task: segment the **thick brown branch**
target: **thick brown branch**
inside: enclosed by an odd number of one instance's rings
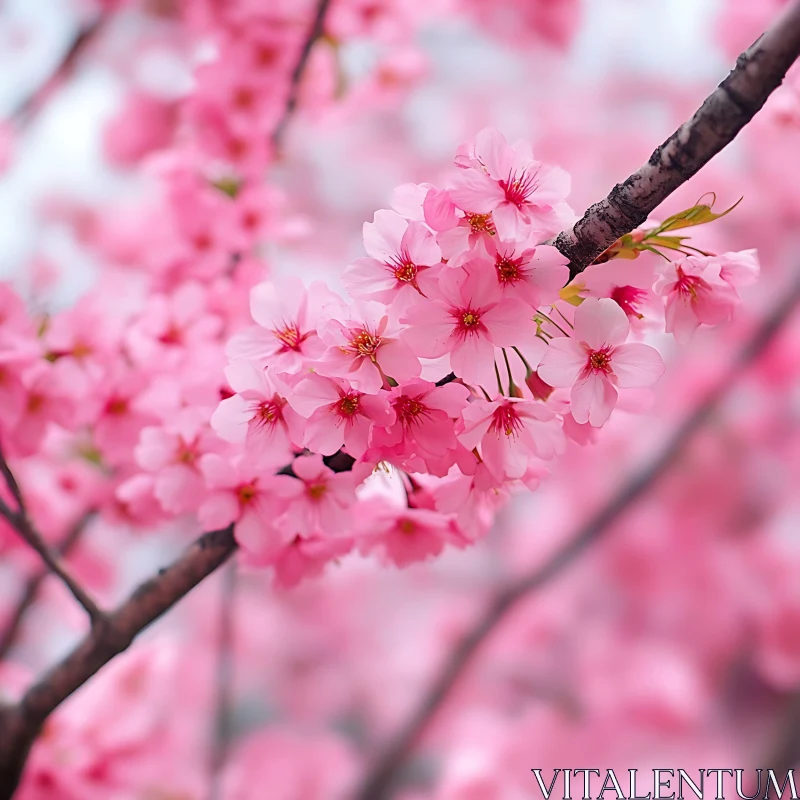
[[[602,509],[590,519],[568,543],[541,566],[516,580],[500,592],[485,610],[481,618],[459,643],[429,687],[415,711],[379,757],[357,795],[358,800],[381,800],[386,797],[397,774],[431,720],[447,698],[481,644],[519,601],[540,588],[558,575],[591,545],[605,535],[611,527],[657,480],[673,463],[692,435],[702,426],[733,384],[769,344],[800,301],[800,278],[782,298],[742,350],[730,369],[675,432],[663,448],[647,466],[638,469]]]
[[[232,525],[225,529],[204,534],[172,565],[159,571],[158,575],[140,585],[118,609],[109,615],[86,636],[66,658],[50,670],[26,692],[19,704],[0,710],[0,800],[10,800],[15,790],[29,750],[44,722],[53,710],[113,658],[125,650],[139,633],[168,610],[229,558],[236,549]]]
[[[781,84],[788,70],[800,54],[800,0],[793,0],[770,28],[738,59],[735,67],[692,117],[654,151],[648,162],[621,184],[617,184],[605,199],[589,208],[571,231],[564,231],[555,239],[555,246],[570,260],[570,273],[573,278],[619,238],[642,224],[661,202],[702,168],[707,162],[728,145],[762,107],[771,93]]]

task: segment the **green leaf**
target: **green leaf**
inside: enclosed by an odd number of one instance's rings
[[[579,306],[583,302],[584,298],[580,297],[580,292],[584,290],[584,285],[579,283],[571,283],[561,289],[559,293],[560,299],[575,306]]]
[[[230,176],[220,178],[212,182],[212,185],[232,199],[236,198],[241,188],[241,181],[235,177]]]
[[[660,233],[703,224],[716,220],[725,216],[735,209],[742,202],[743,196],[732,206],[719,214],[712,212],[713,206],[716,201],[716,194],[710,193],[712,199],[710,204],[698,202],[695,206],[671,216],[662,222],[652,233],[656,236]]]

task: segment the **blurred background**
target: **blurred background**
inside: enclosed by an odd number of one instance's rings
[[[474,626],[495,594],[545,561],[657,451],[720,375],[799,270],[800,82],[791,77],[735,142],[658,210],[662,219],[714,191],[721,210],[744,198],[733,214],[692,234],[698,247],[714,252],[758,248],[764,277],[747,292],[735,322],[698,333],[687,347],[656,331],[647,334],[669,362],[653,401],[624,406],[587,446],[572,445],[536,492],[517,495],[475,545],[402,570],[350,556],[293,589],[280,589],[265,572],[239,570],[233,593],[225,569],[208,580],[56,713],[33,751],[20,798],[183,800],[208,797],[215,769],[224,799],[319,800],[349,796],[411,713],[460,638]],[[668,470],[591,548],[540,589],[522,598],[494,628],[397,769],[391,796],[408,800],[515,800],[539,795],[530,768],[637,768],[788,767],[800,758],[800,580],[800,317],[795,313],[763,355],[731,383],[726,397]],[[316,46],[296,111],[275,154],[264,156],[267,191],[252,200],[268,217],[258,255],[265,274],[324,278],[336,289],[343,266],[363,254],[361,228],[402,183],[443,180],[458,145],[487,125],[532,142],[537,157],[572,173],[571,205],[579,214],[637,167],[703,100],[784,3],[775,0],[431,0],[427,2],[333,0],[325,37]],[[202,71],[229,52],[214,43],[220,17],[257,4],[142,0],[0,0],[0,272],[39,314],[68,311],[111,271],[165,275],[169,238],[157,219],[163,179],[181,168],[175,150],[200,160],[212,145],[191,131],[221,80]],[[103,602],[115,602],[184,546],[194,531],[188,523],[145,527],[104,510],[90,525],[69,559]],[[10,694],[70,649],[83,623],[58,583],[47,580],[0,667],[0,687]],[[29,462],[22,470],[23,486],[52,510],[53,538],[96,489],[94,479]],[[8,542],[0,550],[0,629],[10,619],[33,560]],[[218,286],[215,302],[246,307],[247,292]],[[131,299],[121,290],[103,294],[106,312],[122,314]],[[276,8],[308,21],[310,4],[276,3]],[[88,35],[66,71],[59,67],[83,30]],[[220,726],[220,663],[227,692],[225,725]]]

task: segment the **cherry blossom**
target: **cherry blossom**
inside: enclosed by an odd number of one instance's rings
[[[682,260],[670,263],[661,268],[659,277],[654,286],[654,291],[666,298],[666,331],[674,334],[679,343],[686,343],[701,323],[712,326],[731,319],[734,308],[740,303],[738,288],[753,282],[759,274],[759,264],[753,250],[719,256],[688,256]]]
[[[405,219],[393,210],[375,211],[374,223],[364,223],[364,245],[370,257],[357,260],[344,271],[342,278],[345,285],[354,297],[370,298],[390,304],[396,298],[406,298],[410,291],[425,295],[431,268],[441,263],[441,251],[432,233],[420,222]]]
[[[226,377],[235,394],[223,400],[212,415],[210,423],[220,436],[228,441],[245,443],[245,452],[261,464],[279,467],[289,462],[295,449],[299,449],[303,436],[303,421],[288,403],[289,387],[270,369],[260,370],[245,362],[233,362],[226,369]]]
[[[501,238],[509,240],[526,240],[532,229],[543,234],[542,238],[565,227],[574,215],[565,200],[570,190],[570,176],[561,169],[534,161],[529,145],[522,141],[510,147],[504,136],[496,130],[486,129],[477,134],[474,145],[457,157],[457,163],[465,169],[454,181],[450,194],[456,205],[467,212],[484,215],[491,213],[494,226]]]
[[[470,451],[480,445],[481,458],[498,482],[521,478],[526,472],[532,455],[547,460],[564,451],[564,438],[558,421],[554,412],[539,403],[523,399],[500,397],[491,402],[476,400],[463,411],[464,429],[457,437]]]
[[[390,378],[396,382],[403,382],[420,375],[421,367],[418,360],[404,340],[403,332],[392,310],[376,302],[360,301],[353,309],[328,307],[330,318],[320,328],[320,338],[328,347],[313,367],[321,374],[331,377],[347,378],[353,387],[369,393],[375,393],[381,388],[388,388]]]
[[[435,293],[427,300],[410,307],[401,321],[409,326],[404,335],[407,343],[419,357],[436,358],[448,353],[453,370],[467,382],[490,388],[496,384],[495,361],[496,348],[524,343],[535,336],[536,327],[529,309],[521,300],[505,296],[493,273],[491,266],[475,259],[464,271],[443,270]]]
[[[656,350],[648,345],[636,343],[625,344],[629,329],[627,315],[613,300],[589,298],[576,309],[574,336],[553,339],[538,368],[538,375],[551,386],[571,387],[570,408],[574,419],[580,423],[590,422],[595,427],[603,426],[617,402],[617,387],[625,388],[651,385],[663,374],[664,364]]]
[[[374,424],[384,426],[392,424],[395,418],[386,397],[381,394],[368,394],[354,389],[344,380],[313,374],[299,382],[288,399],[290,406],[307,419],[303,444],[314,452],[331,456],[344,446],[349,454],[357,458],[363,455],[367,448],[371,429]]]

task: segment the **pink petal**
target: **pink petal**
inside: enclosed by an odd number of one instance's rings
[[[344,443],[344,425],[337,426],[334,414],[328,408],[318,408],[309,418],[307,422],[304,443],[310,450],[325,455],[332,455],[340,449]]]
[[[571,412],[576,422],[583,423],[588,422],[595,427],[600,427],[607,421],[617,401],[617,391],[605,375],[598,373],[590,373],[575,383],[571,392],[570,403]]]
[[[381,261],[391,261],[399,252],[402,239],[409,223],[401,216],[392,210],[381,209],[375,212],[373,223],[365,223],[363,227],[364,246],[370,256]]]
[[[573,385],[587,365],[588,361],[588,356],[586,351],[580,343],[571,338],[565,337],[552,340],[540,362],[537,371],[540,377],[548,384],[555,387],[568,387]]]
[[[393,340],[384,344],[379,348],[378,355],[379,364],[386,375],[393,378],[397,383],[401,384],[420,375],[421,369],[420,362],[406,344],[398,340]]]
[[[514,150],[509,145],[504,135],[496,129],[488,128],[479,131],[475,138],[475,153],[492,178],[499,180],[505,180],[513,168],[515,156]]]
[[[215,432],[222,438],[230,442],[243,442],[247,435],[249,421],[253,415],[250,405],[241,395],[234,395],[221,401],[211,416],[210,423]]]
[[[574,319],[575,329],[574,336],[578,341],[585,342],[594,350],[599,350],[608,345],[616,345],[624,342],[629,332],[630,326],[626,313],[615,301],[609,298],[587,298],[576,310]]]
[[[497,233],[502,239],[511,241],[522,240],[527,236],[529,229],[517,206],[507,201],[502,201],[493,212],[493,218]]]
[[[633,343],[617,346],[613,351],[611,365],[619,386],[624,388],[633,387],[650,386],[665,372],[665,365],[659,353],[652,347],[639,343]]]
[[[469,384],[482,386],[493,393],[497,386],[497,381],[495,367],[495,348],[488,339],[480,335],[473,335],[468,337],[454,349],[451,355],[451,364],[455,374]]]
[[[402,240],[402,249],[407,252],[412,262],[418,266],[432,266],[441,262],[441,251],[432,233],[421,222],[410,222]]]
[[[456,205],[465,211],[473,213],[484,214],[492,212],[505,198],[505,194],[497,182],[481,171],[474,169],[465,169],[457,176],[449,193]]]
[[[533,320],[531,309],[520,300],[509,298],[502,301],[493,309],[483,314],[481,320],[488,328],[493,344],[502,347],[509,347],[526,343],[535,338],[537,329],[536,324]]]

